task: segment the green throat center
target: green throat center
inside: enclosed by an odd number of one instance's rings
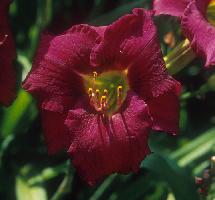
[[[93,72],[92,75],[84,75],[84,80],[85,88],[89,98],[89,102],[91,106],[93,106],[96,111],[103,114],[110,115],[111,115],[117,112],[123,103],[126,97],[128,89],[127,73],[126,69],[125,71],[110,71],[102,73],[98,75],[97,72]]]
[[[208,6],[207,11],[207,18],[210,23],[214,26],[215,26],[215,0],[211,0]]]

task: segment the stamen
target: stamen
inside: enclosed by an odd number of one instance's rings
[[[96,98],[99,98],[100,94],[100,90],[98,89],[96,89],[95,95],[96,93]]]
[[[97,72],[94,71],[93,73],[93,77],[96,78],[97,76]]]
[[[97,107],[100,103],[99,100],[100,102],[100,90],[98,89],[96,89],[95,96],[96,99],[95,99]]]
[[[108,96],[108,90],[106,89],[104,89],[104,96]]]
[[[100,104],[101,110],[104,110],[107,104],[107,97],[106,96],[102,96],[101,99]]]
[[[117,101],[118,105],[121,105],[122,101],[122,86],[118,86],[117,91]]]
[[[88,94],[91,99],[93,95],[93,89],[91,88],[88,89]]]

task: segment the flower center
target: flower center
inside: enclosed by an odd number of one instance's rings
[[[127,78],[127,72],[125,71],[110,71],[99,74],[95,72],[94,71],[92,75],[85,75],[84,77],[85,83],[85,87],[87,91],[89,97],[89,101],[91,105],[95,108],[95,110],[101,113],[109,115],[113,114],[118,111],[124,101],[125,100],[128,89]]]
[[[210,23],[214,26],[215,26],[215,0],[211,0],[208,6],[207,11],[207,18]]]

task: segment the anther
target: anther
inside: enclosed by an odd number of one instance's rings
[[[107,101],[107,97],[106,96],[102,96],[101,99],[100,103],[101,109],[102,110],[104,110],[105,106],[106,108]]]
[[[122,93],[122,86],[118,86],[117,91],[118,95],[120,93]]]
[[[104,96],[108,96],[108,90],[106,89],[104,89]]]
[[[215,175],[215,156],[212,156],[211,159],[211,169],[210,170],[212,175]]]
[[[122,86],[118,86],[117,89],[117,102],[119,106],[122,102]]]
[[[99,98],[100,92],[99,88],[98,90],[97,88],[95,93],[97,98],[97,95]]]
[[[93,95],[93,89],[91,88],[88,89],[88,94],[91,99]]]
[[[96,78],[97,76],[97,72],[93,72],[93,77]]]

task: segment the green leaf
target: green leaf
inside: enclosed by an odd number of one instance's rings
[[[176,161],[170,159],[162,155],[156,154],[152,154],[146,158],[142,164],[143,167],[157,174],[158,178],[164,181],[166,181],[173,192],[176,198],[176,200],[198,200],[200,199],[198,193],[197,195],[197,190],[195,186],[194,179],[190,178],[192,177],[185,168],[181,168],[177,165]]]
[[[28,126],[32,125],[28,122],[30,122],[34,119],[37,114],[37,111],[33,102],[31,95],[30,95],[23,90],[20,90],[15,101],[10,107],[5,109],[5,113],[0,126],[1,130],[1,132],[3,135],[5,137],[11,134],[13,134],[19,130],[21,130],[27,126]]]
[[[16,196],[17,200],[46,200],[48,199],[47,196],[45,189],[42,186],[38,185],[29,186],[28,182],[23,178],[20,176],[19,175],[16,179]]]
[[[198,137],[186,145],[181,147],[181,148],[171,154],[171,158],[179,160],[180,164],[180,165],[184,166],[192,162],[196,159],[210,152],[215,145],[214,134],[215,136],[215,128],[212,128],[203,133]]]
[[[143,3],[144,3],[150,0],[137,0],[137,1],[123,5],[106,14],[101,15],[100,17],[96,19],[91,21],[90,23],[92,24],[99,25],[104,25],[112,23],[112,22],[120,17],[125,14],[130,12],[133,8],[139,7],[143,7]]]
[[[214,200],[215,196],[215,179],[213,176],[212,183],[212,184],[209,190],[209,193],[207,197],[207,200]]]
[[[154,178],[150,172],[147,176],[143,175],[139,175],[139,177],[135,180],[131,182],[131,180],[129,181],[121,187],[116,192],[115,190],[112,196],[108,199],[111,200],[113,197],[114,194],[115,198],[113,199],[122,200],[133,200],[140,199],[142,196],[145,199],[149,191],[153,190],[154,186],[155,188],[154,182],[155,184]],[[160,183],[156,185],[158,186],[158,187],[162,185]],[[160,194],[156,194],[154,195],[158,195]],[[162,191],[165,192],[165,190]]]

